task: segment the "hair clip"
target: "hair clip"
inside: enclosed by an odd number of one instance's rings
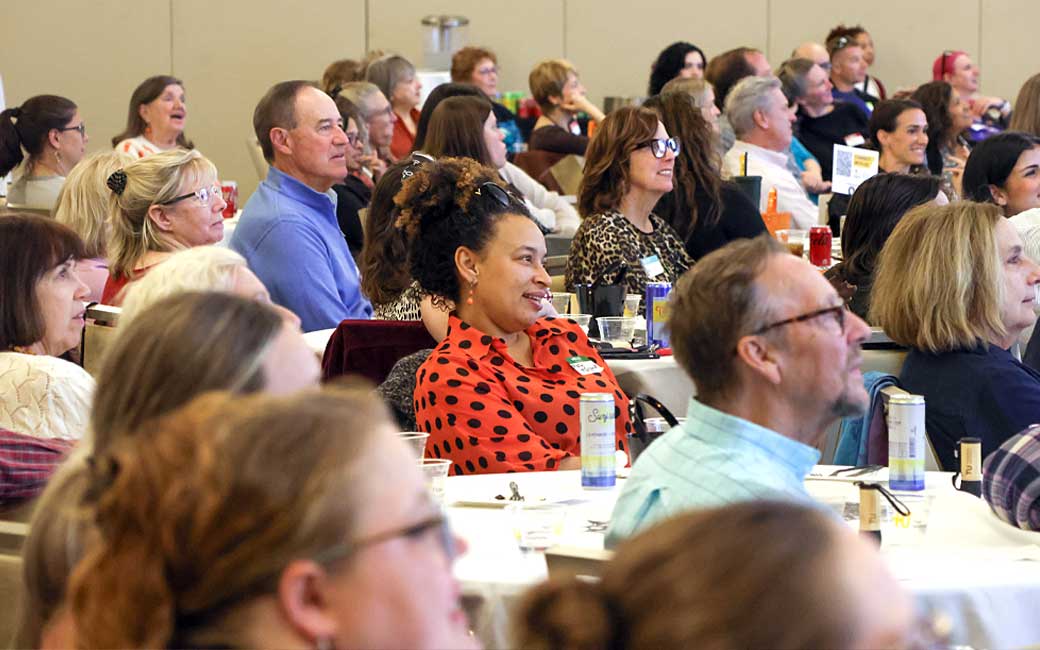
[[[118,196],[122,195],[125,189],[127,182],[127,175],[123,169],[119,169],[111,174],[107,179],[106,183],[110,190]]]
[[[20,106],[18,107],[13,107],[10,111],[11,117],[18,118],[20,117],[22,110]]]

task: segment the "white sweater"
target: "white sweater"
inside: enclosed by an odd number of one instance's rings
[[[80,439],[87,428],[96,381],[82,368],[72,363],[53,356],[24,354],[13,352],[0,352],[0,427],[20,434],[44,438],[59,438]]]
[[[557,233],[567,236],[573,236],[579,225],[580,220],[576,209],[556,192],[551,192],[521,169],[508,161],[505,166],[498,171],[502,179],[516,187],[521,193],[533,217],[546,227]]]

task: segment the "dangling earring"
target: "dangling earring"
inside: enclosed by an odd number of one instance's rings
[[[473,297],[475,288],[477,284],[477,280],[475,277],[471,282],[471,284],[468,296],[466,299],[466,305],[473,305],[474,301]]]
[[[146,123],[143,135],[144,135],[146,139],[149,139],[149,137],[152,133],[151,126],[147,123]]]
[[[55,149],[54,152],[55,155],[56,169],[62,176],[66,175],[61,155],[59,150]]]

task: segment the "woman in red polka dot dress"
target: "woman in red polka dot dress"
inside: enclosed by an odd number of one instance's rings
[[[414,398],[418,428],[430,433],[426,456],[453,459],[452,474],[465,474],[580,468],[579,397],[584,393],[609,393],[615,400],[617,448],[622,449],[631,426],[628,416],[628,400],[580,326],[567,318],[538,318],[549,296],[550,278],[542,264],[546,251],[544,236],[521,202],[495,182],[496,172],[468,159],[446,158],[434,163],[416,163],[395,200],[401,211],[398,223],[407,233],[412,276],[435,303],[454,308],[449,317],[449,333],[418,371]]]

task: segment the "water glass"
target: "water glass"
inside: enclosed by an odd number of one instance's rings
[[[510,516],[514,535],[521,550],[528,551],[543,551],[557,544],[562,536],[566,520],[567,510],[566,505],[551,503],[525,503],[521,502],[508,505],[506,509]]]
[[[616,347],[630,347],[634,335],[635,323],[635,318],[631,317],[599,317],[596,319],[599,330],[600,339],[607,342]]]
[[[425,484],[435,502],[444,506],[446,487],[446,481],[452,461],[445,459],[423,459],[418,461],[424,476]]]
[[[568,315],[571,311],[572,299],[575,295],[573,293],[563,292],[552,292],[552,304],[558,315]]]
[[[804,257],[808,251],[809,240],[808,231],[804,230],[790,229],[782,229],[776,231],[776,238],[787,246],[788,250],[793,254],[800,257]]]
[[[415,455],[417,459],[423,460],[426,444],[430,434],[422,432],[399,432],[399,438],[406,443]]]
[[[626,294],[624,305],[623,316],[628,317],[633,317],[639,315],[639,306],[642,296],[638,294]]]
[[[570,314],[568,317],[576,321],[584,330],[587,336],[588,334],[589,326],[592,316],[588,314]]]

